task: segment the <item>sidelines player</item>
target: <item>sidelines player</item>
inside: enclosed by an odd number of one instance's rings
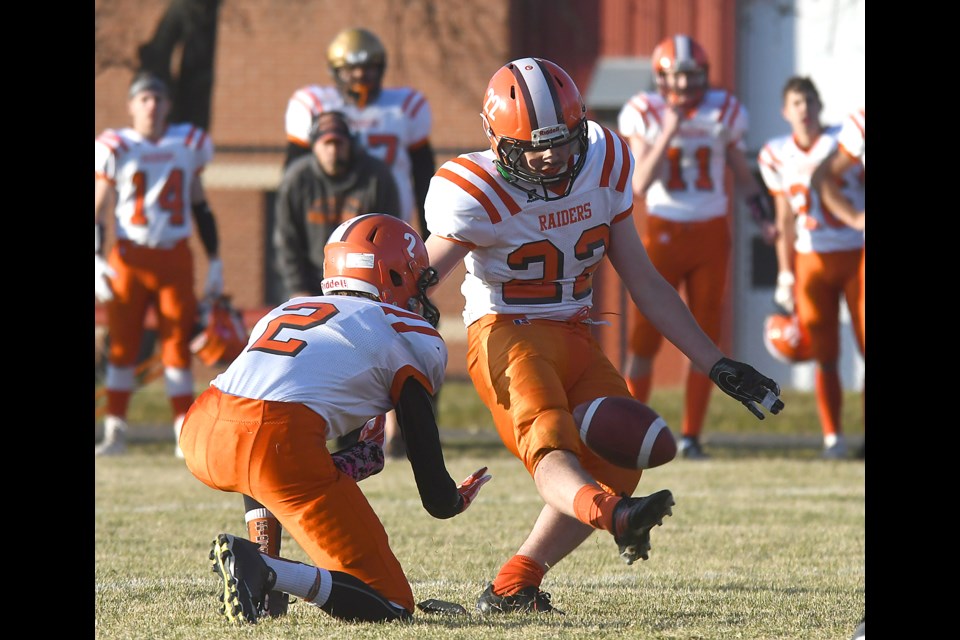
[[[795,76],[787,79],[782,91],[782,116],[792,129],[790,134],[773,138],[765,144],[758,157],[761,174],[775,202],[780,233],[776,246],[779,271],[775,301],[789,312],[795,309],[799,324],[809,337],[811,354],[815,364],[815,394],[823,438],[823,458],[842,459],[848,455],[841,421],[843,397],[839,368],[840,346],[840,299],[844,299],[849,311],[858,349],[865,355],[865,317],[863,272],[864,232],[849,226],[835,215],[811,186],[814,173],[820,165],[837,155],[840,126],[823,127],[820,121],[822,105],[818,90],[810,78]],[[828,182],[840,189],[843,208],[862,211],[865,205],[865,192],[860,164],[849,163],[839,182],[832,178]]]
[[[584,448],[571,412],[577,404],[603,396],[630,397],[624,379],[604,354],[592,333],[592,277],[607,255],[637,305],[674,344],[725,391],[762,419],[764,414],[752,403],[761,401],[774,414],[782,410],[778,385],[746,364],[729,360],[698,326],[677,292],[650,263],[632,220],[633,194],[629,183],[634,164],[625,141],[614,132],[586,118],[586,108],[574,81],[555,63],[537,58],[520,58],[505,65],[493,75],[484,94],[481,117],[491,149],[464,154],[443,164],[432,181],[425,206],[431,234],[426,247],[442,281],[463,260],[467,270],[461,290],[465,298],[464,319],[468,335],[467,370],[507,449],[524,464],[545,504],[528,537],[478,598],[477,608],[484,613],[555,611],[549,594],[539,589],[545,574],[599,528],[611,534],[627,564],[648,556],[651,529],[672,513],[673,494],[665,488],[643,497],[631,497],[643,472],[616,467]]]
[[[325,443],[392,409],[396,411],[422,504],[433,517],[447,519],[465,511],[490,477],[483,467],[457,486],[447,472],[429,394],[443,381],[448,350],[435,328],[440,316],[425,291],[437,281],[422,240],[413,228],[395,217],[369,213],[339,225],[326,245],[322,296],[293,298],[269,312],[253,328],[247,347],[195,402],[186,416],[180,438],[189,471],[211,488],[249,496],[270,510],[315,565],[310,565],[262,553],[255,542],[223,532],[214,540],[210,556],[222,587],[223,615],[232,622],[255,623],[265,615],[268,592],[289,593],[339,619],[367,621],[410,619],[415,605],[410,584],[389,545],[386,531],[353,477],[337,466]]]
[[[383,160],[391,167],[400,193],[402,219],[415,226],[425,239],[427,233],[423,212],[423,203],[429,183],[435,169],[435,157],[429,138],[432,127],[432,112],[429,102],[421,92],[411,87],[382,87],[387,59],[386,50],[378,37],[367,29],[349,28],[337,34],[328,47],[327,60],[329,71],[334,81],[333,85],[311,84],[297,89],[288,102],[285,117],[286,138],[288,142],[285,168],[295,158],[310,152],[309,131],[313,121],[321,112],[335,110],[344,113],[357,140],[370,154]]]
[[[105,384],[107,409],[103,441],[95,448],[95,455],[116,455],[126,451],[127,409],[136,385],[135,368],[149,306],[154,305],[158,318],[158,331],[166,390],[173,413],[175,437],[194,396],[190,342],[197,317],[193,257],[188,241],[196,226],[209,261],[204,296],[219,296],[223,291],[223,266],[218,254],[218,237],[216,223],[207,201],[200,174],[213,157],[214,145],[205,131],[193,125],[167,123],[171,105],[166,85],[157,76],[144,72],[135,76],[128,91],[128,106],[132,127],[104,130],[95,140],[95,296],[107,309],[110,342]],[[107,259],[103,257],[105,216],[114,215],[116,240]],[[175,455],[183,457],[178,446]]]
[[[636,163],[631,184],[636,198],[645,196],[648,213],[643,242],[652,263],[674,288],[684,287],[688,306],[702,329],[716,344],[720,342],[731,247],[728,194],[726,190],[726,169],[731,169],[737,190],[761,229],[765,241],[772,244],[776,232],[774,216],[746,162],[744,137],[748,127],[748,114],[736,96],[725,90],[708,86],[709,62],[704,49],[688,35],[678,34],[660,41],[652,56],[658,91],[637,93],[623,106],[618,117],[619,132],[628,140]],[[663,336],[646,315],[633,313],[625,376],[632,395],[646,403],[651,393],[654,357],[662,345]],[[683,457],[693,459],[707,458],[700,440],[713,386],[704,371],[692,369],[687,373],[679,452]]]

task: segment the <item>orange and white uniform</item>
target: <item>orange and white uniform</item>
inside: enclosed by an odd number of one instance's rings
[[[107,306],[111,338],[109,356],[111,364],[120,367],[133,367],[139,354],[145,314],[151,301],[157,306],[159,336],[164,366],[188,370],[191,365],[189,343],[196,319],[193,260],[188,240],[193,232],[191,193],[193,182],[212,159],[214,146],[204,129],[188,124],[170,124],[159,140],[151,141],[131,128],[105,130],[95,139],[95,178],[109,180],[116,190],[115,223],[116,240],[107,260],[117,274],[110,281],[116,297]],[[180,392],[192,396],[192,381],[186,381]]]
[[[863,313],[863,276],[860,266],[864,248],[864,232],[847,226],[825,209],[817,193],[810,189],[812,175],[819,164],[837,148],[840,126],[826,128],[809,148],[800,147],[792,135],[774,138],[763,147],[758,157],[760,171],[765,184],[772,195],[785,195],[795,216],[796,237],[795,241],[796,307],[799,320],[809,331],[814,359],[826,363],[835,363],[839,357],[839,303],[841,296],[846,300],[861,354],[865,344],[865,319]],[[862,168],[856,164],[844,176],[843,193],[855,208],[865,208],[865,193]]]
[[[570,410],[582,401],[602,396],[630,396],[622,378],[590,333],[593,276],[621,224],[632,225],[633,198],[630,183],[633,161],[626,142],[615,132],[589,121],[586,161],[569,195],[556,201],[532,200],[505,180],[497,171],[492,150],[464,154],[443,164],[432,179],[426,201],[426,219],[431,234],[470,248],[465,258],[466,274],[461,289],[465,299],[463,318],[468,330],[468,369],[478,393],[491,412],[503,444],[522,461],[532,475],[541,458],[553,448],[575,451],[587,472],[615,493],[633,493],[642,472],[618,468],[600,459],[582,446]]]
[[[389,304],[348,296],[296,297],[273,309],[254,326],[246,349],[197,399],[184,421],[180,442],[188,468],[199,479],[214,489],[248,494],[271,511],[318,568],[349,573],[409,611],[415,610],[411,587],[389,545],[385,529],[355,481],[337,470],[325,442],[350,432],[370,419],[394,408],[404,383],[412,376],[431,394],[442,384],[448,351],[438,332],[420,316]],[[427,493],[458,496],[438,453],[420,456],[412,447],[410,457],[424,501]]]
[[[313,84],[298,89],[289,100],[285,116],[285,124],[287,141],[309,149],[309,131],[313,118],[325,111],[337,110],[344,113],[359,143],[372,155],[386,162],[391,168],[400,196],[401,218],[408,223],[413,219],[416,206],[413,184],[410,151],[427,144],[432,126],[432,112],[428,101],[422,93],[410,87],[383,88],[375,100],[362,108],[346,102],[335,86],[325,86]]]
[[[660,166],[660,174],[646,190],[647,222],[642,239],[651,261],[667,281],[676,288],[685,283],[688,306],[704,332],[715,342],[719,342],[722,323],[722,312],[731,246],[731,240],[728,220],[729,198],[725,188],[727,149],[732,146],[745,150],[744,136],[748,126],[748,116],[745,108],[735,95],[723,89],[710,89],[697,105],[686,112]],[[656,92],[640,92],[623,106],[618,116],[619,131],[624,137],[638,136],[653,144],[659,135],[664,111],[668,106],[662,95]],[[645,358],[652,358],[660,348],[663,337],[641,313],[634,316],[630,347],[633,353]]]

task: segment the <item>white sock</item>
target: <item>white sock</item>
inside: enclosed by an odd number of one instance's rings
[[[332,588],[332,577],[329,571],[302,563],[276,558],[261,554],[263,559],[276,574],[276,582],[273,588],[279,591],[291,594],[317,606],[321,606],[326,603]],[[312,600],[307,600],[318,579],[318,573],[320,583],[318,593]]]

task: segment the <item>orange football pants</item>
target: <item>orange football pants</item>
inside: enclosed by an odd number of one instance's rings
[[[141,246],[127,240],[118,240],[110,252],[109,263],[117,273],[110,281],[115,295],[106,305],[108,316],[108,330],[110,338],[109,360],[112,365],[122,367],[135,366],[140,350],[146,314],[150,304],[155,303],[162,362],[166,367],[187,368],[191,366],[190,340],[197,318],[197,302],[194,290],[193,257],[187,241],[183,240],[169,249],[158,249]]]
[[[257,500],[272,512],[317,567],[346,572],[366,583],[388,599],[413,613],[414,601],[412,590],[400,564],[390,548],[384,527],[355,481],[338,471],[326,447],[327,427],[324,419],[302,404],[258,400],[224,394],[212,385],[197,398],[185,418],[180,439],[187,467],[199,480],[214,489],[245,494]]]
[[[521,315],[490,315],[482,317],[468,327],[468,371],[481,399],[490,411],[501,440],[511,453],[519,458],[532,476],[540,460],[550,451],[560,449],[575,453],[584,469],[609,492],[632,494],[639,482],[642,471],[620,468],[598,457],[583,445],[571,412],[580,403],[600,397],[611,396],[631,397],[623,378],[604,354],[586,323],[545,320],[529,320]]]
[[[702,329],[713,342],[719,344],[722,325],[722,314],[731,249],[729,224],[726,215],[701,222],[678,223],[649,214],[643,238],[643,243],[652,263],[663,277],[677,290],[683,282],[688,307]],[[631,351],[640,357],[653,358],[662,345],[663,336],[641,312],[632,313],[633,323],[630,345]]]
[[[845,300],[850,313],[851,323],[860,353],[864,355],[865,347],[864,280],[864,253],[862,249],[848,251],[797,253],[795,259],[796,281],[796,305],[798,320],[807,330],[810,337],[813,356],[818,363],[835,363],[839,359],[840,351],[839,321],[841,295]]]

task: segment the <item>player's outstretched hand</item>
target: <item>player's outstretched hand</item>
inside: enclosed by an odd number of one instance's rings
[[[483,485],[493,478],[490,474],[486,474],[488,468],[485,466],[472,474],[463,481],[457,488],[460,495],[463,499],[463,503],[459,513],[463,513],[470,505],[473,501]]]
[[[758,409],[754,403],[759,403],[772,414],[778,414],[784,407],[784,403],[779,399],[780,387],[775,381],[762,375],[750,365],[723,357],[711,369],[709,376],[721,390],[738,400],[760,420],[764,420],[764,414]]]

